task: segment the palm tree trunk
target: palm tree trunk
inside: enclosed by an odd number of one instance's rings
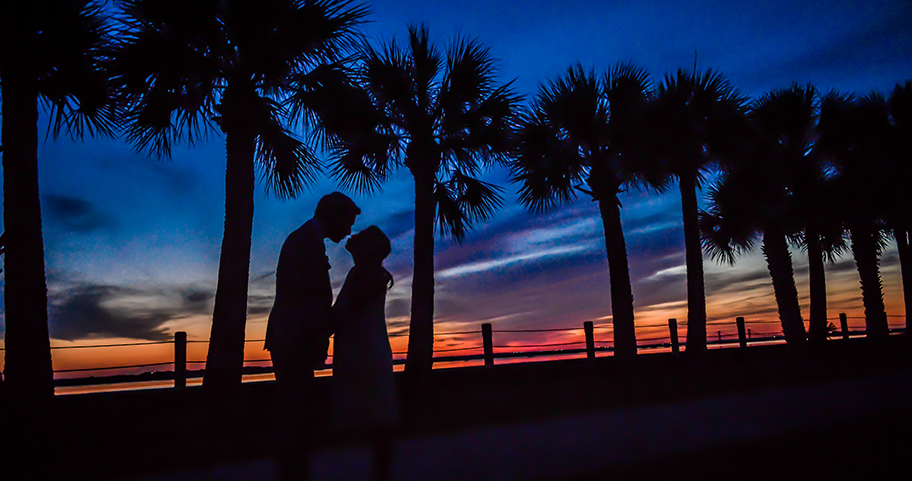
[[[877,339],[885,338],[889,333],[885,315],[881,280],[879,272],[879,259],[873,233],[870,228],[863,226],[856,226],[850,229],[850,233],[852,244],[852,250],[859,276],[862,292],[866,323],[866,336]]]
[[[909,241],[909,230],[898,228],[894,230],[894,235],[897,241],[898,252],[900,261],[901,273],[903,285],[903,292],[905,311],[905,325],[907,334],[912,333],[912,248]]]
[[[19,62],[10,61],[5,67],[2,81],[3,203],[3,217],[6,243],[4,264],[5,286],[5,391],[19,399],[50,399],[54,394],[53,371],[49,341],[46,282],[39,189],[37,149],[38,138],[37,77],[29,74],[28,60],[19,58]],[[7,59],[16,55],[10,53]]]
[[[220,259],[217,288],[204,381],[204,387],[208,393],[219,395],[231,393],[240,386],[243,365],[252,227],[253,222],[255,175],[254,167],[255,137],[247,128],[229,129],[226,133],[226,151],[227,157],[226,182],[225,223]]]
[[[630,358],[636,356],[637,352],[632,291],[630,281],[625,239],[623,234],[618,200],[615,195],[599,201],[599,205],[604,228],[606,248],[609,267],[609,286],[611,294],[611,300],[614,343],[614,354],[620,358]]]
[[[808,340],[814,343],[824,342],[827,337],[827,301],[826,284],[824,260],[819,237],[815,228],[809,226],[805,232],[805,243],[807,247],[809,278],[810,312],[810,317],[808,333]]]
[[[805,342],[806,336],[804,325],[801,315],[791,258],[785,236],[776,229],[768,229],[764,231],[762,252],[766,259],[771,277],[782,329],[788,344],[792,346],[800,346]]]
[[[699,353],[706,350],[706,319],[705,290],[702,259],[698,221],[698,207],[696,193],[696,184],[694,175],[681,176],[679,184],[682,201],[683,220],[685,243],[685,250],[687,274],[687,298],[688,314],[686,352],[693,353]]]
[[[434,172],[415,169],[414,173],[415,189],[415,225],[414,248],[414,267],[412,289],[411,318],[410,322],[408,351],[405,369],[411,379],[422,378],[430,373],[433,365],[433,356],[434,330],[433,326],[434,306],[434,222],[436,205],[433,192],[435,179]]]

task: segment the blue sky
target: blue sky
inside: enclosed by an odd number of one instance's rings
[[[501,80],[513,80],[517,92],[531,97],[539,84],[560,75],[575,62],[601,71],[619,61],[630,61],[649,70],[655,82],[665,73],[694,66],[721,70],[746,95],[754,96],[791,82],[814,83],[820,88],[866,93],[872,90],[887,92],[897,83],[912,78],[912,7],[906,2],[726,2],[660,1],[622,2],[465,0],[460,2],[374,1],[366,34],[375,39],[403,38],[407,24],[428,23],[432,37],[441,47],[457,34],[479,38],[497,59]],[[175,147],[171,161],[151,160],[121,140],[89,140],[77,144],[65,138],[39,145],[41,184],[52,336],[61,341],[114,338],[163,339],[183,328],[194,338],[207,339],[215,285],[224,210],[224,139],[214,132],[207,142],[193,148]],[[585,320],[609,322],[610,308],[603,233],[596,205],[584,199],[543,215],[530,215],[515,203],[515,192],[503,171],[489,171],[486,179],[506,186],[506,203],[495,218],[470,233],[461,245],[442,239],[437,246],[437,324],[443,332],[492,321],[497,328],[577,327]],[[665,195],[633,191],[623,199],[622,215],[628,247],[638,326],[656,325],[669,317],[686,318],[683,241],[677,188]],[[275,262],[284,236],[310,217],[318,197],[335,189],[325,178],[295,200],[282,202],[267,196],[260,185],[257,192],[251,268],[248,338],[261,337],[272,300]],[[401,172],[378,194],[354,197],[364,210],[354,229],[376,223],[392,237],[394,251],[386,263],[398,282],[389,296],[388,315],[391,332],[406,332],[411,281],[412,185],[408,172]],[[729,267],[705,260],[710,319],[739,315],[773,319],[776,311],[764,262],[754,254]],[[862,308],[852,261],[848,257],[828,269],[831,314]],[[882,262],[889,315],[901,313],[900,284],[895,250],[891,246]],[[338,286],[351,264],[342,247],[328,244],[334,282]],[[806,310],[806,263],[799,251],[794,252],[796,275]]]

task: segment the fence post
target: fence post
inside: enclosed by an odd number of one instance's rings
[[[741,349],[745,349],[747,346],[746,330],[745,321],[744,317],[737,317],[736,322],[738,331],[739,343]]]
[[[492,325],[489,323],[483,323],[482,326],[482,330],[484,350],[484,360],[485,366],[490,366],[494,365],[493,356]]]
[[[840,313],[839,315],[841,327],[842,337],[845,341],[849,339],[849,334],[846,313]]]
[[[679,353],[679,343],[677,327],[677,322],[675,318],[670,318],[668,321],[671,340],[672,352],[675,353]]]
[[[594,329],[593,321],[585,321],[584,324],[585,338],[586,342],[587,358],[590,359],[594,359],[595,357]]]
[[[178,390],[183,390],[186,386],[187,349],[187,333],[183,331],[179,331],[175,333],[174,346],[174,387]]]

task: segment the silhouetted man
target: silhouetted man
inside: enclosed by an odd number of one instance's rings
[[[312,436],[304,432],[304,421],[313,414],[307,406],[315,370],[324,366],[331,333],[329,315],[333,299],[329,275],[330,266],[325,251],[324,238],[337,243],[349,235],[356,216],[362,212],[351,199],[337,191],[322,197],[316,208],[314,217],[289,235],[282,247],[276,271],[276,292],[274,304],[268,320],[265,346],[270,352],[277,382],[279,447],[278,466],[280,479],[307,479],[307,463],[313,442]]]

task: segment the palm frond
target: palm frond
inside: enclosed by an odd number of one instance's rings
[[[516,133],[515,148],[510,166],[512,182],[520,184],[519,193],[519,202],[533,212],[540,213],[556,206],[573,200],[576,196],[574,187],[581,184],[587,169],[578,149],[562,140],[560,134],[547,119],[543,111],[527,111],[522,113]]]
[[[609,105],[609,141],[608,150],[611,154],[612,168],[618,178],[631,185],[642,186],[649,186],[658,191],[666,189],[670,182],[668,176],[656,169],[659,164],[654,161],[649,140],[652,127],[647,120],[649,99],[652,91],[652,85],[647,71],[630,63],[617,63],[604,74],[602,80],[603,95]]]
[[[764,215],[764,208],[756,204],[765,202],[764,198],[746,191],[753,183],[750,176],[736,175],[728,175],[707,188],[708,210],[699,212],[699,225],[702,246],[705,253],[715,260],[733,265],[736,258],[750,251],[755,247],[756,237],[769,220]]]
[[[356,5],[349,1],[329,0],[266,0],[256,2],[236,1],[228,2],[225,17],[225,27],[245,66],[265,83],[281,82],[292,74],[308,67],[312,68],[324,63],[336,62],[356,48],[363,36],[358,27],[364,23],[369,10],[362,4]]]
[[[464,239],[468,222],[466,214],[460,207],[457,197],[458,193],[451,191],[452,183],[436,182],[433,194],[437,208],[437,224],[438,230],[442,236],[452,238],[458,242],[460,242]]]
[[[721,217],[701,210],[698,218],[703,252],[711,259],[719,263],[734,265],[737,259],[746,252],[752,250],[754,246],[752,239],[747,240],[746,245],[735,240],[734,232],[726,227],[725,220]]]
[[[282,200],[294,198],[297,194],[315,182],[317,174],[322,171],[322,164],[303,143],[294,137],[282,126],[280,118],[283,114],[276,103],[262,97],[263,106],[269,113],[266,121],[258,122],[257,151],[256,159],[266,180],[266,190]]]
[[[751,120],[770,141],[781,145],[783,149],[792,151],[805,152],[809,150],[814,139],[813,135],[817,120],[818,96],[816,89],[812,84],[801,86],[797,84],[793,84],[786,88],[777,89],[763,95],[751,104],[748,115]]]
[[[292,94],[287,101],[293,119],[302,121],[304,128],[309,131],[320,147],[328,148],[334,141],[355,136],[361,136],[378,129],[383,129],[383,116],[374,105],[367,93],[355,83],[354,72],[341,64],[325,64],[306,73],[297,75],[291,80]]]
[[[821,242],[822,250],[825,261],[831,264],[835,264],[840,258],[850,252],[850,247],[847,241],[847,235],[843,232],[839,232],[838,234],[830,236],[821,236]]]
[[[516,120],[516,110],[521,98],[512,91],[511,84],[506,84],[495,89],[477,105],[471,106],[457,116],[452,110],[448,117],[454,128],[448,128],[442,121],[439,137],[440,147],[447,165],[451,169],[461,169],[474,175],[478,172],[480,165],[492,163],[506,164],[508,152],[512,145],[511,136]]]
[[[434,196],[437,206],[437,225],[441,235],[452,238],[458,242],[463,240],[468,230],[472,228],[474,224],[492,218],[496,211],[503,204],[502,189],[496,185],[485,182],[467,175],[460,171],[454,171],[448,180],[435,182]]]
[[[897,84],[891,94],[888,101],[888,108],[894,124],[904,133],[912,132],[912,80],[908,80],[901,84]]]
[[[383,173],[371,168],[365,161],[366,153],[350,148],[336,150],[331,159],[332,166],[331,175],[342,189],[359,193],[368,193],[378,191],[386,177]]]
[[[851,132],[852,128],[850,118],[851,107],[854,100],[854,95],[831,90],[823,95],[820,104],[820,110],[818,126],[819,136],[816,149],[823,154],[831,157],[847,150],[853,136]]]
[[[157,88],[153,88],[143,96],[139,102],[128,110],[125,116],[125,131],[127,140],[134,145],[137,151],[148,151],[152,156],[160,158],[170,157],[172,140],[180,140],[179,132],[172,122],[172,114],[176,107],[176,99],[168,91]]]
[[[674,74],[667,74],[662,82],[656,89],[651,104],[651,117],[656,135],[652,138],[656,143],[655,149],[659,157],[663,158],[669,171],[679,177],[690,177],[702,170],[709,169],[720,161],[726,161],[744,153],[744,146],[741,140],[747,127],[746,116],[746,99],[720,72],[710,69],[699,72],[691,72],[682,68]]]
[[[413,69],[411,73],[418,108],[424,112],[428,112],[430,108],[440,86],[436,86],[438,76],[444,64],[444,58],[436,47],[430,43],[428,25],[422,24],[418,26],[412,25],[408,26],[409,44],[409,56]]]
[[[482,181],[457,170],[453,174],[451,178],[452,189],[456,194],[457,204],[462,211],[469,227],[472,223],[491,219],[499,208],[503,205],[502,188],[496,185]]]
[[[105,56],[114,34],[114,28],[109,16],[104,13],[101,4],[95,1],[77,1],[73,2],[56,2],[52,5],[44,5],[51,11],[35,14],[37,34],[29,53],[33,66],[37,68],[39,92],[48,108],[52,122],[50,129],[55,137],[65,130],[76,140],[87,134],[112,137],[117,126],[117,106],[112,97],[104,70]]]
[[[648,96],[652,89],[649,73],[644,69],[628,62],[614,64],[605,74],[602,81],[605,94],[612,106],[616,104],[626,105],[643,101]]]
[[[445,68],[434,115],[441,119],[442,128],[445,132],[459,125],[459,119],[464,112],[480,103],[490,94],[494,80],[493,61],[489,53],[489,49],[482,46],[477,39],[456,38],[450,45],[447,52]]]
[[[331,161],[333,166],[331,174],[340,184],[345,189],[361,193],[368,193],[380,190],[380,185],[391,176],[395,167],[399,162],[402,154],[401,147],[401,139],[395,135],[374,131],[370,131],[361,135],[345,137],[333,143]]]
[[[399,48],[394,39],[383,46],[383,50],[379,51],[368,45],[365,46],[359,74],[359,82],[371,96],[379,110],[383,112],[391,122],[404,126],[413,124],[420,116],[420,110],[418,98],[418,92],[412,77],[414,66],[413,59]]]
[[[43,80],[41,90],[49,94],[42,95],[52,120],[51,130],[55,139],[64,130],[74,139],[82,139],[85,135],[94,136],[114,137],[121,117],[119,107],[111,96],[104,76],[97,68],[89,67],[79,76],[54,75]],[[60,82],[59,86],[51,85]]]
[[[220,39],[218,32],[211,32],[214,12],[195,2],[187,15],[201,22],[196,28],[196,35],[183,17],[159,10],[160,6],[148,1],[126,2],[127,13],[134,12],[133,23],[113,47],[108,68],[117,99],[125,108],[126,137],[139,150],[148,150],[153,156],[168,156],[172,142],[185,140],[192,144],[205,139],[213,126],[208,120],[214,113],[216,90],[224,85],[220,61],[215,50]]]

